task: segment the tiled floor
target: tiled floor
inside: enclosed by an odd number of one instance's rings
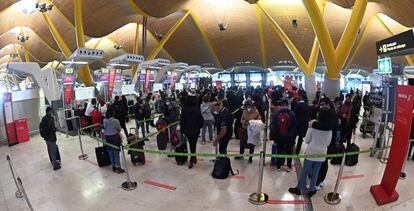
[[[228,179],[221,181],[213,179],[210,175],[213,165],[210,158],[202,158],[194,168],[189,170],[187,166],[176,166],[174,159],[159,155],[146,154],[146,159],[152,161],[143,166],[132,166],[127,155],[128,166],[132,180],[137,181],[138,185],[137,189],[129,192],[122,190],[119,185],[125,181],[125,174],[120,175],[112,173],[110,167],[101,168],[97,166],[94,150],[98,143],[87,137],[83,137],[84,148],[89,157],[87,161],[78,160],[80,150],[77,136],[66,138],[65,134],[59,134],[58,141],[62,157],[62,169],[58,171],[53,171],[49,163],[45,144],[38,135],[33,137],[30,142],[10,147],[0,146],[0,210],[28,210],[24,200],[15,198],[14,194],[16,190],[6,159],[6,155],[11,155],[15,167],[23,182],[35,210],[181,210],[302,210],[304,205],[282,204],[270,204],[259,206],[252,205],[247,201],[249,194],[257,190],[258,176],[258,157],[254,158],[253,164],[248,164],[247,159],[240,161],[232,160],[233,168],[239,170],[244,179]],[[326,204],[323,200],[323,194],[332,191],[339,170],[339,166],[330,166],[325,187],[312,198],[314,210],[411,210],[414,203],[414,163],[410,161],[407,165],[408,178],[399,182],[397,190],[400,194],[400,199],[396,202],[381,207],[377,206],[369,191],[370,186],[379,182],[385,165],[380,163],[375,159],[363,153],[357,166],[353,167],[345,167],[343,176],[362,175],[358,178],[342,180],[339,190],[343,197],[342,204],[335,206]],[[266,166],[264,173],[263,190],[269,194],[271,200],[302,200],[302,198],[294,196],[287,192],[288,188],[295,185],[297,181],[296,173],[277,172],[271,166]],[[361,139],[358,133],[357,142],[361,149],[368,149],[372,144],[372,138]],[[145,184],[147,180],[176,187],[176,191]],[[198,145],[199,152],[214,152],[214,148],[210,145]],[[156,149],[156,142],[154,138],[144,147],[148,149]],[[234,140],[229,145],[228,150],[238,150],[238,141]]]

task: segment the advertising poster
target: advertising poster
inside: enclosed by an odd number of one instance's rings
[[[71,90],[73,90],[71,85],[66,85],[65,88],[65,101],[66,105],[70,105],[72,102],[72,95],[73,91]]]
[[[109,74],[109,91],[108,93],[109,95],[110,100],[112,97],[114,86],[116,72],[115,68],[111,68]]]
[[[148,93],[149,89],[150,82],[151,78],[151,74],[150,70],[146,70],[145,79],[145,93]]]

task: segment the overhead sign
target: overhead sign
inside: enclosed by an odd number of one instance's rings
[[[76,100],[86,100],[94,98],[95,92],[95,88],[93,87],[78,87],[75,91],[75,96]]]
[[[404,64],[401,62],[392,62],[392,75],[398,76],[403,75],[404,75]]]
[[[414,52],[414,33],[412,29],[411,29],[407,31],[399,34],[378,42],[376,43],[377,51],[377,55],[386,55],[384,54],[393,55],[398,55],[400,56],[410,54]]]
[[[126,95],[133,94],[137,93],[135,91],[135,84],[129,84],[127,85],[122,85],[121,90],[122,95]]]
[[[154,83],[153,86],[153,91],[162,91],[163,89],[163,84],[161,83]]]
[[[392,63],[391,58],[385,58],[383,59],[379,59],[378,62],[378,73],[381,74],[388,74],[392,73]]]

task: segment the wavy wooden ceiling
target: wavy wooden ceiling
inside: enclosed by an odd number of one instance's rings
[[[158,40],[150,34],[160,34],[165,35],[174,24],[183,14],[182,10],[190,9],[198,19],[219,59],[225,69],[236,65],[241,62],[251,62],[261,67],[262,59],[256,14],[254,5],[250,5],[242,0],[134,0],[130,1],[96,0],[83,1],[84,26],[86,41],[91,40],[87,46],[93,48],[98,41],[90,39],[105,37],[105,41],[95,47],[106,51],[106,61],[113,57],[126,52],[131,53],[133,48],[135,35],[136,23],[141,24],[142,16],[136,13],[128,2],[133,2],[146,13],[157,18],[150,18],[148,23],[149,33],[146,55],[157,45]],[[30,38],[28,42],[28,49],[34,60],[45,62],[61,59],[62,55],[41,14],[37,12],[30,15],[21,14],[20,8],[23,1],[13,0],[0,0],[0,49],[7,45],[14,43],[20,44],[10,31],[17,26],[25,26],[25,32]],[[300,0],[283,1],[269,0],[260,0],[263,6],[282,27],[307,61],[314,37],[314,33],[307,14]],[[166,44],[158,57],[173,59],[179,62],[186,62],[190,64],[215,64],[214,56],[190,15]],[[414,0],[370,0],[366,14],[361,27],[361,31],[366,27],[369,17],[378,13],[382,13],[391,18],[387,21],[392,32],[397,33],[404,31],[406,27],[414,27],[414,17],[412,13],[414,6]],[[64,38],[71,50],[76,50],[73,0],[54,0],[55,7],[48,14]],[[345,8],[351,8],[356,0],[329,0],[324,16],[332,36],[335,45],[339,40],[350,16],[351,11]],[[371,69],[376,67],[375,41],[391,36],[377,19],[372,26],[355,59],[353,64]],[[271,27],[270,22],[262,14],[267,65],[273,65],[282,60],[293,60],[288,50]],[[218,30],[217,23],[224,19],[228,20],[227,31]],[[294,18],[300,22],[298,28],[292,27],[291,22]],[[1,63],[8,60],[3,57],[10,52],[0,52]],[[114,43],[123,45],[123,50],[117,50],[113,48]],[[92,64],[92,68],[98,68],[105,63]],[[323,62],[321,55],[318,62]]]

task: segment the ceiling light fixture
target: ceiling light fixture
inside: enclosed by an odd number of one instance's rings
[[[129,67],[131,65],[125,64],[112,63],[108,65],[113,66],[125,67]]]
[[[123,48],[123,45],[121,45],[115,44],[114,47],[114,49],[119,50]]]
[[[36,4],[36,9],[40,12],[44,13],[48,11],[51,11],[52,10],[54,5],[52,4],[43,3],[43,4],[36,3],[35,6]]]
[[[61,63],[66,64],[88,64],[88,62],[84,61],[64,61]]]
[[[17,40],[23,43],[29,40],[29,36],[24,36],[20,33],[17,37]]]

